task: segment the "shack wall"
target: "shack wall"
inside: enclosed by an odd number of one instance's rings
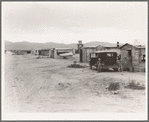
[[[31,50],[20,50],[16,51],[16,52],[21,55],[30,54],[31,52]]]
[[[84,63],[88,63],[90,59],[90,53],[97,51],[96,50],[96,48],[82,48],[82,62]]]
[[[44,56],[49,56],[49,50],[41,50],[41,55]]]
[[[57,58],[57,50],[54,50],[54,58]]]
[[[145,71],[145,61],[143,61],[143,55],[145,55],[145,49],[140,48],[136,48],[136,50],[134,47],[133,53],[132,62],[133,70],[136,71]]]
[[[31,52],[31,54],[35,54],[35,50],[32,49]]]
[[[54,58],[54,51],[53,50],[49,50],[49,56],[50,58]]]
[[[96,49],[96,51],[101,51],[105,49],[103,46],[97,46]]]
[[[73,49],[73,55],[75,55],[75,49]]]
[[[87,53],[85,48],[82,48],[82,62],[85,62],[86,60],[86,53]]]
[[[39,55],[39,50],[36,49],[35,51],[35,55]]]
[[[122,69],[130,68],[128,69],[131,71],[145,71],[145,63],[146,62],[142,61],[142,58],[145,53],[145,49],[140,48],[136,48],[136,47],[129,45],[127,45],[121,48],[121,61]],[[132,57],[128,58],[128,51],[126,50],[131,50],[131,56]]]
[[[104,49],[104,47],[99,45],[100,46],[94,47],[90,48],[92,47],[86,47],[82,48],[82,62],[84,63],[88,63],[90,59],[90,53],[92,53],[96,51],[99,51]]]
[[[86,63],[88,63],[90,59],[90,53],[95,52],[97,50],[95,49],[87,49],[86,59]]]
[[[27,51],[21,51],[19,52],[22,56],[23,55],[27,54]]]

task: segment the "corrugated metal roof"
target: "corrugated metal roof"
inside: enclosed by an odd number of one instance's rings
[[[112,47],[108,46],[110,47],[103,47],[106,48],[120,48],[118,47]]]
[[[73,49],[71,48],[55,48],[55,50],[67,49]]]
[[[128,45],[132,46],[136,48],[146,48],[145,45],[132,45],[127,43],[123,45],[120,47],[120,49],[126,45]]]
[[[52,50],[50,49],[39,49],[43,51],[46,50]]]
[[[111,52],[116,52],[118,51],[106,50],[104,51],[96,51],[93,53],[98,53]]]
[[[137,48],[146,48],[146,46],[144,45],[132,45],[135,46]]]
[[[18,51],[32,51],[30,50],[15,50]]]
[[[96,45],[98,46],[85,46],[81,48],[95,48],[99,46],[103,47],[100,45]]]
[[[86,47],[81,47],[84,48],[96,48],[98,46],[88,46]]]

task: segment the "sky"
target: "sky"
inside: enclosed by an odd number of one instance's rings
[[[2,39],[6,41],[19,42],[23,41],[36,42],[42,43],[49,42],[63,43],[67,44],[74,43],[78,43],[78,40],[82,40],[83,43],[94,41],[116,43],[116,42],[125,43],[133,43],[136,39],[139,44],[147,44],[148,36],[148,7],[147,2],[101,2],[97,1],[91,2],[12,2],[2,2]]]

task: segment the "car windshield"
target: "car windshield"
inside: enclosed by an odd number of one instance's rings
[[[105,56],[112,57],[113,55],[113,53],[107,53],[107,55]]]
[[[115,53],[111,52],[107,52],[109,53],[106,52],[104,53],[96,53],[96,56],[100,57],[104,57],[102,56],[106,57],[110,57],[114,56]]]

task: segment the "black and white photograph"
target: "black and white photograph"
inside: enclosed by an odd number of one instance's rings
[[[148,69],[148,2],[144,1],[70,1],[3,1],[1,4],[1,32],[2,38],[1,43],[2,47],[1,54],[2,58],[1,65],[1,110],[2,120],[147,120],[148,116],[148,78],[147,80]]]

